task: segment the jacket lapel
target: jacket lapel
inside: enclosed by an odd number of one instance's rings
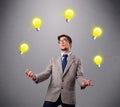
[[[58,64],[60,71],[61,76],[63,74],[62,67],[61,56],[58,56]]]

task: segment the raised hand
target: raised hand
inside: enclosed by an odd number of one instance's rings
[[[28,69],[26,69],[25,72],[26,76],[33,80],[37,79],[36,78],[35,74],[31,71]]]
[[[93,83],[92,85],[91,80],[84,80],[82,83],[83,88],[84,87],[89,86],[93,86]]]

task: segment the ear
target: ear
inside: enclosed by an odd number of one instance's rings
[[[72,48],[72,43],[70,43],[70,48]]]

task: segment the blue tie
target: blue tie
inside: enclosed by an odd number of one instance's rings
[[[66,68],[67,60],[68,55],[66,54],[61,57],[63,57],[62,64],[62,69],[64,73],[65,66]]]

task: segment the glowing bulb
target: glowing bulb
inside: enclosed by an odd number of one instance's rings
[[[38,31],[39,31],[41,26],[42,26],[42,22],[43,23],[41,18],[37,17],[35,17],[34,19],[33,17],[32,23],[33,27]]]
[[[66,22],[69,22],[73,17],[74,19],[75,14],[74,10],[69,8],[70,9],[66,9],[64,13],[65,19],[66,17]]]
[[[98,27],[94,27],[96,28],[93,28],[92,33],[94,41],[95,39],[102,36],[103,32],[102,28]]]
[[[93,59],[94,63],[99,67],[100,67],[103,61],[103,57],[102,56],[98,54],[99,55],[96,55]]]
[[[26,43],[22,43],[19,48],[21,54],[25,53],[29,51],[29,45]]]

